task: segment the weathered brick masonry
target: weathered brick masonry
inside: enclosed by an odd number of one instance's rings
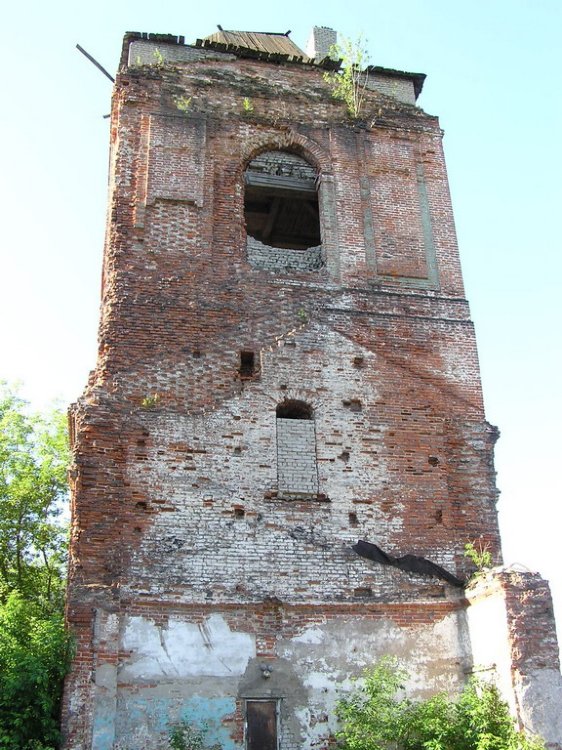
[[[509,614],[505,643],[524,644],[528,636],[548,631],[549,695],[559,695],[553,616],[538,605],[531,619],[524,615],[525,592],[545,585],[521,575],[470,597],[438,578],[409,573],[359,558],[350,547],[361,537],[395,556],[412,554],[429,559],[461,578],[469,573],[463,551],[466,541],[482,538],[501,564],[493,454],[497,431],[485,421],[474,332],[464,294],[438,121],[414,105],[422,77],[373,68],[361,121],[352,121],[324,80],[322,64],[210,42],[187,47],[181,38],[128,35],[113,97],[109,215],[104,260],[99,359],[86,391],[71,412],[74,454],[71,553],[68,616],[79,646],[65,694],[64,726],[67,749],[157,748],[179,717],[209,724],[209,739],[231,749],[252,743],[251,711],[272,708],[279,718],[263,746],[288,750],[321,746],[333,729],[337,690],[384,653],[394,653],[412,669],[412,693],[458,688],[475,665],[475,642],[468,625],[473,596],[478,627],[494,627],[480,602],[503,601]],[[531,654],[516,644],[505,673],[531,682],[542,668],[540,642],[535,640]],[[534,718],[511,681],[509,697],[520,720],[532,728],[555,727],[549,739],[560,743],[562,733],[552,717]],[[289,239],[268,243],[277,217],[293,208],[298,218],[282,220]],[[293,236],[318,224],[321,244],[301,247]]]

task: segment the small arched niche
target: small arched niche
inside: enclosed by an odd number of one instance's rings
[[[244,207],[247,237],[248,260],[254,267],[272,271],[315,271],[323,265],[323,258],[318,197],[318,174],[315,168],[300,156],[289,152],[272,150],[260,154],[250,161],[245,172],[245,186]]]

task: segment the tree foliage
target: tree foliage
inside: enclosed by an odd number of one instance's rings
[[[539,738],[517,731],[507,705],[494,686],[475,680],[470,681],[457,700],[452,700],[444,693],[440,693],[425,701],[413,701],[404,697],[397,697],[403,689],[408,674],[391,660],[384,660],[367,672],[360,686],[349,697],[338,702],[337,712],[341,727],[337,737],[342,750],[544,750],[544,743]]]
[[[56,411],[44,418],[28,412],[26,403],[4,384],[0,383],[0,750],[50,750],[57,747],[60,703],[63,679],[69,664],[70,646],[63,622],[64,571],[66,556],[66,528],[61,516],[67,492],[66,471],[69,456],[64,415]]]
[[[359,118],[363,105],[365,91],[368,81],[368,56],[364,39],[360,36],[356,41],[344,38],[341,44],[334,45],[331,50],[330,56],[337,60],[341,60],[340,71],[329,71],[324,74],[324,80],[331,86],[333,98],[342,100],[346,105],[349,115],[355,119]]]
[[[471,560],[479,573],[492,567],[493,561],[489,542],[484,542],[481,538],[473,542],[466,542],[464,549],[464,556]]]
[[[0,602],[5,602],[10,592],[17,591],[27,600],[36,602],[47,610],[60,609],[62,600],[67,531],[60,519],[67,492],[66,473],[69,459],[65,418],[61,412],[54,411],[46,417],[27,413],[27,404],[5,385],[0,384]]]
[[[20,593],[13,591],[0,608],[0,749],[5,750],[47,750],[58,746],[60,702],[62,682],[68,668],[70,653],[69,641],[66,634],[61,613],[53,612],[47,615],[41,606],[23,598]]]

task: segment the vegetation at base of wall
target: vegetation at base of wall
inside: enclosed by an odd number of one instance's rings
[[[328,71],[324,73],[324,80],[330,85],[333,97],[342,100],[346,105],[349,115],[355,119],[360,117],[364,102],[364,96],[368,81],[368,73],[366,69],[369,63],[365,40],[359,36],[355,41],[344,38],[341,44],[335,45],[331,48],[330,57],[341,61],[340,71]]]
[[[413,701],[402,696],[408,674],[391,659],[384,659],[367,673],[350,697],[339,701],[336,711],[341,726],[336,736],[340,750],[545,750],[542,739],[521,732],[516,729],[508,707],[495,686],[472,679],[457,699],[453,700],[444,692],[423,701]]]
[[[169,735],[168,747],[172,750],[220,750],[220,745],[207,746],[205,743],[206,728],[200,729],[189,722],[184,720],[172,726]]]
[[[23,598],[19,592],[14,591],[0,607],[0,748],[7,750],[37,750],[58,747],[59,738],[60,704],[62,683],[70,662],[70,647],[61,612],[53,612],[47,615],[39,605]]]
[[[0,750],[51,750],[58,746],[60,703],[63,679],[69,665],[70,643],[64,629],[63,620],[67,530],[61,515],[67,492],[66,474],[69,458],[65,415],[57,411],[43,417],[29,413],[26,403],[7,384],[0,383]]]

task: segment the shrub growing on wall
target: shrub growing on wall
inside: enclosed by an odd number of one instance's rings
[[[351,696],[340,701],[336,709],[341,727],[336,737],[342,750],[544,750],[545,746],[542,740],[517,730],[508,708],[495,687],[477,680],[471,680],[457,699],[452,701],[445,693],[440,693],[425,701],[414,701],[399,696],[408,675],[392,660],[384,660],[364,674],[364,678]]]

